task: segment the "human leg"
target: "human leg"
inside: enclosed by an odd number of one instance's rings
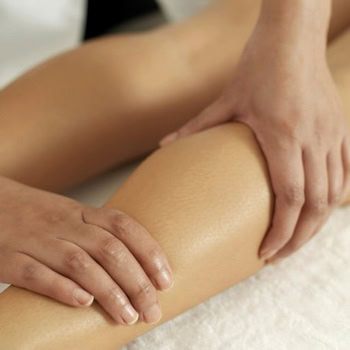
[[[231,76],[244,45],[255,24],[259,12],[260,0],[233,1],[229,0],[218,0],[190,20],[148,33],[134,35],[112,36],[94,41],[39,66],[0,92],[1,137],[0,158],[0,175],[5,176],[36,187],[52,190],[60,190],[86,179],[102,171],[148,152],[155,148],[159,139],[198,113],[216,97]],[[349,19],[348,2],[344,0],[334,0],[334,12],[329,34],[333,38],[339,34]]]
[[[145,161],[114,196],[108,201],[107,206],[120,208],[137,219],[150,230],[167,255],[174,271],[175,285],[169,292],[158,294],[163,313],[162,323],[189,309],[259,270],[264,264],[257,256],[257,250],[270,220],[272,195],[264,161],[257,143],[250,129],[240,123],[231,123],[184,139],[158,151]],[[0,296],[0,337],[3,348],[22,349],[94,349],[98,348],[113,349],[148,331],[154,326],[139,322],[131,327],[115,326],[96,303],[90,309],[73,309],[44,297],[18,288],[11,287]],[[346,108],[348,120],[350,121],[350,30],[332,44],[328,55],[331,68]]]

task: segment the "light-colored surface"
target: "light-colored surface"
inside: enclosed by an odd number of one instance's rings
[[[256,275],[216,296],[206,302],[166,323],[130,343],[122,350],[141,350],[145,349],[170,350],[182,349],[223,350],[234,349],[251,350],[290,349],[311,350],[331,349],[344,350],[349,348],[350,340],[350,299],[348,295],[350,288],[350,207],[336,210],[318,235],[298,252],[277,265],[267,267]],[[212,0],[158,0],[168,18],[177,21],[188,17]]]
[[[343,350],[350,348],[350,300],[349,296],[350,284],[350,207],[337,209],[320,233],[297,253],[275,266],[269,266],[256,275],[216,296],[206,302],[166,323],[128,344],[121,350],[144,350],[153,349],[162,350],[193,349],[212,350],[240,349],[249,350],[291,349],[310,350],[332,349]],[[122,182],[133,167],[111,173],[83,189],[71,193],[74,197],[79,198],[90,204],[100,204],[116,186]]]
[[[178,21],[189,17],[200,9],[209,4],[212,0],[156,0],[162,8],[167,17],[168,18],[173,21]]]
[[[250,350],[269,350],[273,349],[286,350],[348,350],[350,342],[350,272],[350,207],[337,210],[322,231],[307,245],[294,255],[277,265],[267,267],[256,275],[217,295],[191,310],[162,325],[125,346],[122,350],[175,350],[179,349],[190,350],[231,350],[235,349]]]
[[[1,49],[0,58],[0,89],[2,88],[29,69],[50,57],[77,46],[81,40],[83,25],[85,20],[86,0],[50,0],[49,2],[45,0],[18,0],[14,1],[10,0],[0,0],[0,45]],[[9,286],[6,284],[0,283],[0,293]]]
[[[0,60],[0,88],[1,88],[31,67],[48,58],[56,54],[71,48],[78,44],[81,37],[85,14],[85,0],[76,0],[72,1],[68,0],[15,0],[0,0],[0,43],[1,47]]]

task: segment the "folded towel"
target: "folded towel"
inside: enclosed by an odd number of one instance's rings
[[[273,349],[286,350],[332,350],[349,350],[350,344],[350,207],[336,210],[328,222],[316,236],[297,252],[280,263],[266,267],[254,276],[213,297],[205,302],[133,341],[120,350],[188,350],[234,350],[269,350]]]
[[[286,350],[332,350],[349,350],[350,339],[350,207],[337,209],[319,233],[296,253],[276,265],[269,265],[255,275],[217,295],[196,307],[156,328],[125,346],[120,350],[227,350],[231,349],[248,350],[269,350],[273,349]],[[101,205],[134,168],[136,164],[108,173],[66,194],[91,205]]]

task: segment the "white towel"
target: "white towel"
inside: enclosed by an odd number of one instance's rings
[[[256,275],[217,295],[196,307],[156,328],[125,346],[120,350],[275,350],[350,350],[350,207],[337,209],[323,228],[316,236],[297,252],[276,265],[267,266]],[[67,194],[92,205],[100,205],[107,199],[116,187],[125,179],[136,165],[132,165],[127,168],[120,169],[102,176],[96,180]]]
[[[213,0],[157,0],[157,1],[169,19],[173,21],[177,21],[189,17],[200,9],[202,8]]]
[[[46,59],[71,48],[77,45],[80,41],[82,33],[85,14],[85,0],[14,0],[0,0],[0,82],[0,88],[6,85],[25,71]]]
[[[323,228],[311,241],[296,253],[275,266],[271,265],[266,267],[256,275],[217,295],[196,307],[156,328],[125,346],[121,350],[237,350],[269,350],[273,349],[286,350],[349,350],[350,344],[350,207],[337,209]],[[104,175],[66,194],[91,205],[101,205],[132,170],[134,165]]]

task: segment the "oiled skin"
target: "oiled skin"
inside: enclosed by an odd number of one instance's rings
[[[156,152],[143,163],[120,189],[105,205],[120,208],[144,224],[161,245],[167,255],[174,272],[175,284],[171,291],[159,294],[163,315],[162,322],[168,320],[254,273],[264,266],[257,256],[258,247],[268,226],[271,213],[272,197],[265,165],[262,155],[252,133],[245,125],[235,123],[221,126],[179,141]],[[0,297],[0,329],[2,342],[12,349],[62,349],[66,348],[83,349],[114,349],[154,327],[140,322],[131,327],[115,326],[97,305],[89,309],[73,309],[32,293],[11,287]],[[336,46],[342,50],[350,39],[350,31]]]
[[[135,35],[116,35],[90,42],[77,49],[59,56],[35,68],[0,92],[0,174],[39,188],[58,191],[76,184],[112,167],[151,151],[156,148],[158,142],[163,136],[179,127],[198,113],[217,97],[231,76],[243,48],[255,24],[259,12],[260,0],[216,0],[209,8],[188,21],[148,33]],[[335,38],[350,21],[350,2],[346,0],[334,0],[332,23],[329,38]]]
[[[257,250],[271,218],[273,198],[264,160],[253,134],[246,126],[237,123],[218,127],[180,141],[156,152],[146,160],[105,205],[123,210],[146,226],[164,250],[174,271],[175,285],[170,292],[158,293],[163,312],[163,322],[183,312],[263,268],[263,262],[257,258]],[[0,297],[0,332],[1,346],[6,349],[115,349],[154,327],[140,322],[131,327],[116,326],[95,303],[90,309],[75,309],[46,298],[11,286]],[[333,44],[329,52],[329,61],[350,120],[350,31]]]

